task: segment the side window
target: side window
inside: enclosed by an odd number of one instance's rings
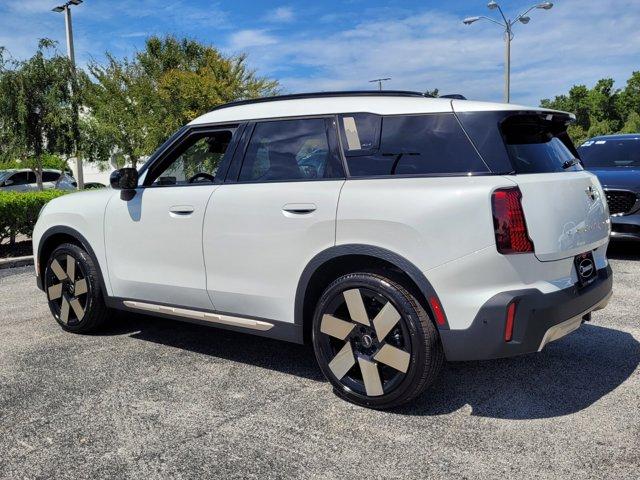
[[[7,179],[13,181],[12,185],[23,185],[32,183],[36,183],[36,178],[34,172],[17,172]]]
[[[343,174],[339,157],[334,149],[330,149],[327,133],[327,121],[323,119],[301,119],[264,122],[256,124],[245,154],[238,181],[255,182],[341,178]]]
[[[60,179],[60,174],[55,172],[43,172],[43,182],[56,182]]]
[[[353,115],[360,138],[364,137],[366,143],[360,142],[362,146],[367,148],[371,145],[369,151],[352,149],[348,139],[350,134],[346,131],[348,115],[342,116],[341,120],[343,143],[347,143],[345,153],[351,176],[357,177],[370,176],[450,174],[486,173],[488,169],[467,138],[454,115],[446,113],[440,114],[390,116],[381,117],[379,146],[375,140],[369,140],[375,133],[377,127],[370,121],[368,125],[361,122],[362,128],[358,126],[357,116]]]
[[[165,159],[159,167],[150,172],[145,181],[145,185],[162,186],[172,186],[194,184],[213,183],[219,167],[233,136],[234,130],[221,130],[212,132],[203,132],[190,135],[170,156]]]

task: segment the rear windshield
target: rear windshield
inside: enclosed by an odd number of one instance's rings
[[[536,115],[517,115],[508,118],[502,122],[501,129],[507,151],[515,173],[543,173],[582,170],[582,166],[578,160],[573,146],[562,124],[548,120],[544,116]]]
[[[351,177],[408,175],[466,175],[476,173],[485,173],[489,171],[466,136],[455,116],[449,113],[440,114],[383,116],[361,113],[341,115],[340,122],[342,143]]]
[[[612,139],[590,140],[586,142],[578,149],[580,156],[586,167],[640,167],[640,137],[625,139]]]

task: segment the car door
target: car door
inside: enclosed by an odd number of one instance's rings
[[[293,322],[295,293],[301,273],[311,259],[319,252],[334,245],[336,210],[340,191],[344,183],[344,172],[338,148],[335,119],[331,117],[266,121],[248,125],[225,182],[213,195],[205,217],[203,248],[207,270],[207,288],[218,311],[244,316]]]
[[[36,183],[36,178],[34,173],[30,171],[20,171],[15,173],[6,179],[3,189],[9,191],[14,191],[23,192],[35,190]]]
[[[186,132],[165,154],[161,154],[145,172],[133,198],[123,201],[117,193],[108,204],[105,217],[105,241],[109,277],[114,296],[157,303],[211,310],[213,307],[207,293],[202,247],[202,230],[206,207],[210,197],[218,187],[214,176],[235,129],[199,129]],[[224,142],[218,141],[224,136]]]

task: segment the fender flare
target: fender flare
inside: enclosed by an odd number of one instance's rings
[[[87,239],[79,232],[71,227],[63,226],[54,226],[45,231],[40,238],[37,253],[37,265],[40,270],[37,277],[38,287],[42,290],[44,290],[43,272],[43,261],[47,260],[42,258],[42,248],[50,237],[59,234],[64,234],[74,238],[91,257],[95,265],[99,275],[99,280],[102,292],[105,298],[108,297],[105,281],[101,266],[93,249]]]
[[[373,257],[390,263],[405,273],[417,286],[425,298],[438,297],[432,285],[420,269],[404,257],[384,248],[365,244],[346,244],[328,248],[312,258],[303,271],[300,277],[296,291],[294,311],[294,324],[302,326],[304,322],[304,308],[306,291],[312,276],[323,264],[338,257],[350,255],[361,255]],[[438,326],[439,329],[448,329],[448,321],[446,326]]]

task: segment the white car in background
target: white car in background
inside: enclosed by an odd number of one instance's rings
[[[22,192],[37,191],[38,187],[35,173],[30,169],[11,169],[9,170],[0,170],[0,191],[15,191]],[[44,169],[42,181],[44,190],[53,189],[70,190],[74,190],[78,187],[75,179],[66,173],[59,170],[51,169]]]
[[[46,292],[52,314],[65,330],[80,333],[93,331],[110,318],[112,309],[140,312],[313,345],[320,368],[342,398],[371,408],[390,408],[415,399],[436,377],[444,361],[500,358],[534,352],[574,330],[610,300],[613,277],[605,255],[611,227],[604,193],[596,177],[583,169],[565,129],[575,118],[568,113],[513,105],[427,97],[413,92],[347,92],[298,95],[243,101],[221,106],[193,121],[168,140],[139,171],[123,168],[112,175],[112,188],[64,196],[47,203],[35,227],[33,240],[38,286]]]

